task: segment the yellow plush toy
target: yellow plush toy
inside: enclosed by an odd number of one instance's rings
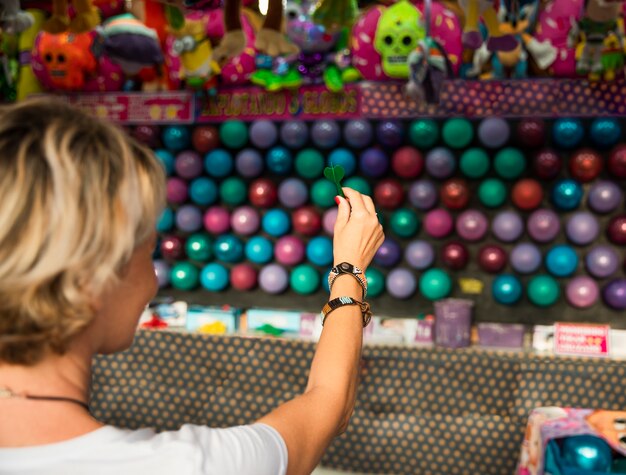
[[[75,16],[70,23],[68,8],[68,0],[53,0],[52,5],[52,16],[44,23],[43,30],[49,33],[56,34],[69,30],[74,33],[81,33],[90,31],[100,24],[100,16],[98,11],[93,5],[91,0],[73,0],[73,6],[76,12]]]
[[[470,49],[479,49],[483,42],[483,38],[478,28],[479,24],[479,19],[482,17],[488,32],[487,49],[491,51],[510,51],[514,50],[518,47],[518,43],[515,37],[510,34],[504,34],[500,28],[500,22],[494,4],[493,0],[460,0],[459,3],[465,14],[465,26],[463,34],[463,45]]]

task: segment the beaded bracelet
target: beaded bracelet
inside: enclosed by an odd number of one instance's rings
[[[362,270],[360,268],[346,262],[343,262],[332,268],[328,276],[328,287],[332,292],[332,287],[336,278],[342,275],[349,275],[356,279],[362,289],[363,295],[363,299],[365,299],[367,294],[367,281]]]
[[[370,323],[372,316],[369,303],[359,301],[350,297],[344,297],[346,296],[336,298],[327,302],[322,309],[322,326],[323,326],[328,315],[333,311],[343,306],[352,305],[358,305],[361,309],[363,321],[363,329]]]

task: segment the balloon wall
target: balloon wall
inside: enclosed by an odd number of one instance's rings
[[[333,262],[332,241],[336,213],[334,184],[323,177],[323,168],[330,164],[344,166],[346,177],[342,183],[373,197],[387,236],[367,273],[369,299],[376,314],[410,316],[432,309],[434,300],[452,296],[474,299],[476,320],[539,323],[559,320],[602,321],[625,327],[626,289],[623,248],[626,243],[626,215],[623,196],[626,177],[626,151],[621,122],[611,118],[538,120],[488,118],[480,120],[451,119],[314,121],[229,121],[214,125],[178,126],[137,126],[131,133],[154,149],[166,169],[168,206],[157,225],[161,236],[155,263],[162,294],[179,294],[197,303],[306,308],[317,312],[327,293],[326,276]]]

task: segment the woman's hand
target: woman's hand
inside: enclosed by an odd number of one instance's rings
[[[350,188],[342,188],[347,200],[338,196],[335,199],[339,201],[337,218],[334,229],[334,266],[342,262],[347,262],[362,269],[364,273],[384,239],[383,226],[379,223],[372,199]]]

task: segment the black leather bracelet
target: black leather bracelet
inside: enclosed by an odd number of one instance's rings
[[[361,310],[363,321],[363,329],[370,323],[371,319],[371,312],[369,304],[366,302],[362,302],[352,298],[353,297],[339,297],[334,299],[327,302],[322,309],[322,326],[323,326],[328,315],[333,311],[343,306],[352,305],[358,305]]]
[[[346,262],[343,262],[332,268],[328,276],[328,285],[331,292],[335,279],[341,275],[349,275],[356,279],[362,289],[363,295],[363,301],[366,297],[367,293],[367,281],[365,275],[361,269]]]

